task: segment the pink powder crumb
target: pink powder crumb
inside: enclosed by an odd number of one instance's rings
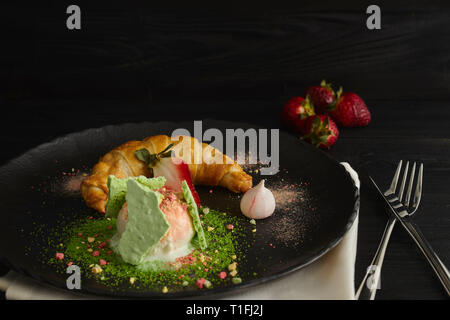
[[[64,191],[73,193],[74,192],[79,192],[80,190],[81,184],[85,177],[80,175],[81,176],[75,176],[77,175],[73,174],[68,173],[67,175],[71,176],[70,178],[66,179],[64,186],[63,185]],[[63,174],[64,175],[65,175],[64,171]]]
[[[206,281],[206,279],[202,278],[200,278],[200,279],[196,281],[196,286],[200,289],[202,289]]]
[[[106,245],[106,244],[107,243],[103,242],[99,244],[98,247],[100,249],[104,248]]]

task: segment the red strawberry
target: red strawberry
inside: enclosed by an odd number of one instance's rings
[[[343,127],[356,127],[365,126],[369,124],[371,120],[371,114],[369,110],[364,102],[357,94],[350,92],[346,92],[341,95],[338,98],[334,107],[328,111],[330,116],[335,120],[337,124]]]
[[[310,116],[315,114],[313,105],[310,102],[310,101],[307,95],[306,99],[302,97],[294,97],[287,101],[282,110],[280,118],[282,124],[290,130],[294,132],[300,132],[303,125],[305,119]]]
[[[182,159],[172,157],[172,151],[168,151],[174,146],[170,144],[162,151],[156,154],[150,154],[148,150],[144,148],[135,151],[135,155],[137,158],[145,163],[153,174],[153,177],[164,176],[166,180],[165,186],[173,192],[182,192],[182,182],[185,181],[189,187],[197,205],[200,205],[200,199],[193,185],[189,167]]]
[[[314,115],[307,118],[303,127],[302,131],[303,135],[302,139],[309,142],[317,147],[324,148],[329,148],[336,142],[339,135],[338,129],[335,123],[329,116],[325,115]]]
[[[315,112],[319,114],[325,113],[327,109],[335,102],[336,94],[333,90],[330,84],[323,80],[319,86],[312,86],[308,87],[306,91],[306,95],[310,97],[310,99],[313,103]]]
[[[182,181],[185,180],[189,187],[196,203],[200,206],[200,199],[193,185],[189,168],[187,164],[181,159],[173,157],[164,157],[159,159],[153,167],[153,177],[163,176],[166,178],[166,182],[165,186],[170,190],[176,192],[181,192],[182,188]]]

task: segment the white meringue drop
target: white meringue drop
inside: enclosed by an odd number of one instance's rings
[[[271,191],[264,186],[264,179],[258,185],[250,189],[245,193],[241,199],[240,206],[242,213],[247,217],[251,219],[263,219],[268,217],[272,215],[275,209],[275,199]]]

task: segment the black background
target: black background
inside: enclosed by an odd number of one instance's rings
[[[0,7],[2,38],[0,53],[0,101],[3,124],[0,128],[0,142],[3,146],[0,159],[3,163],[37,145],[67,133],[115,123],[169,120],[175,121],[211,118],[249,122],[273,128],[279,127],[278,114],[284,102],[290,97],[303,94],[308,85],[317,84],[324,78],[362,96],[372,112],[372,122],[367,128],[343,129],[337,143],[329,152],[339,160],[350,162],[360,173],[363,181],[356,272],[357,285],[376,250],[386,219],[382,204],[367,181],[365,170],[370,171],[381,186],[387,186],[399,159],[422,160],[425,166],[424,200],[415,220],[447,266],[450,261],[450,196],[450,3],[443,1],[376,1],[382,12],[382,30],[367,30],[366,25],[368,1],[323,1],[208,1],[163,2],[151,1],[112,2],[100,1],[51,1],[2,3]],[[445,297],[429,266],[403,230],[397,228],[393,233],[383,268],[381,289],[377,295],[378,299],[441,299]],[[71,31],[66,28],[66,9],[69,4],[79,4],[82,12],[82,30]]]

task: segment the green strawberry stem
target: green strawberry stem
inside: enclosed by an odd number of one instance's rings
[[[304,119],[315,114],[314,106],[311,100],[309,95],[306,95],[305,99],[302,101],[301,105],[305,108],[305,112],[300,114],[299,113],[299,118],[302,119]]]
[[[318,147],[322,144],[329,148],[328,140],[330,136],[335,136],[335,134],[330,130],[328,117],[323,120],[323,121],[319,118],[315,118],[312,123],[310,132],[302,137],[302,139],[306,140],[316,147]]]
[[[328,105],[325,109],[327,111],[332,111],[336,109],[338,102],[342,94],[343,90],[342,85],[337,92],[332,91],[335,98],[332,103]]]
[[[135,155],[138,160],[142,161],[148,166],[150,170],[152,175],[153,175],[153,168],[161,158],[171,157],[172,155],[172,151],[167,151],[172,148],[174,144],[169,144],[165,149],[160,152],[156,154],[150,154],[150,153],[147,149],[143,148],[136,151],[135,150]]]

